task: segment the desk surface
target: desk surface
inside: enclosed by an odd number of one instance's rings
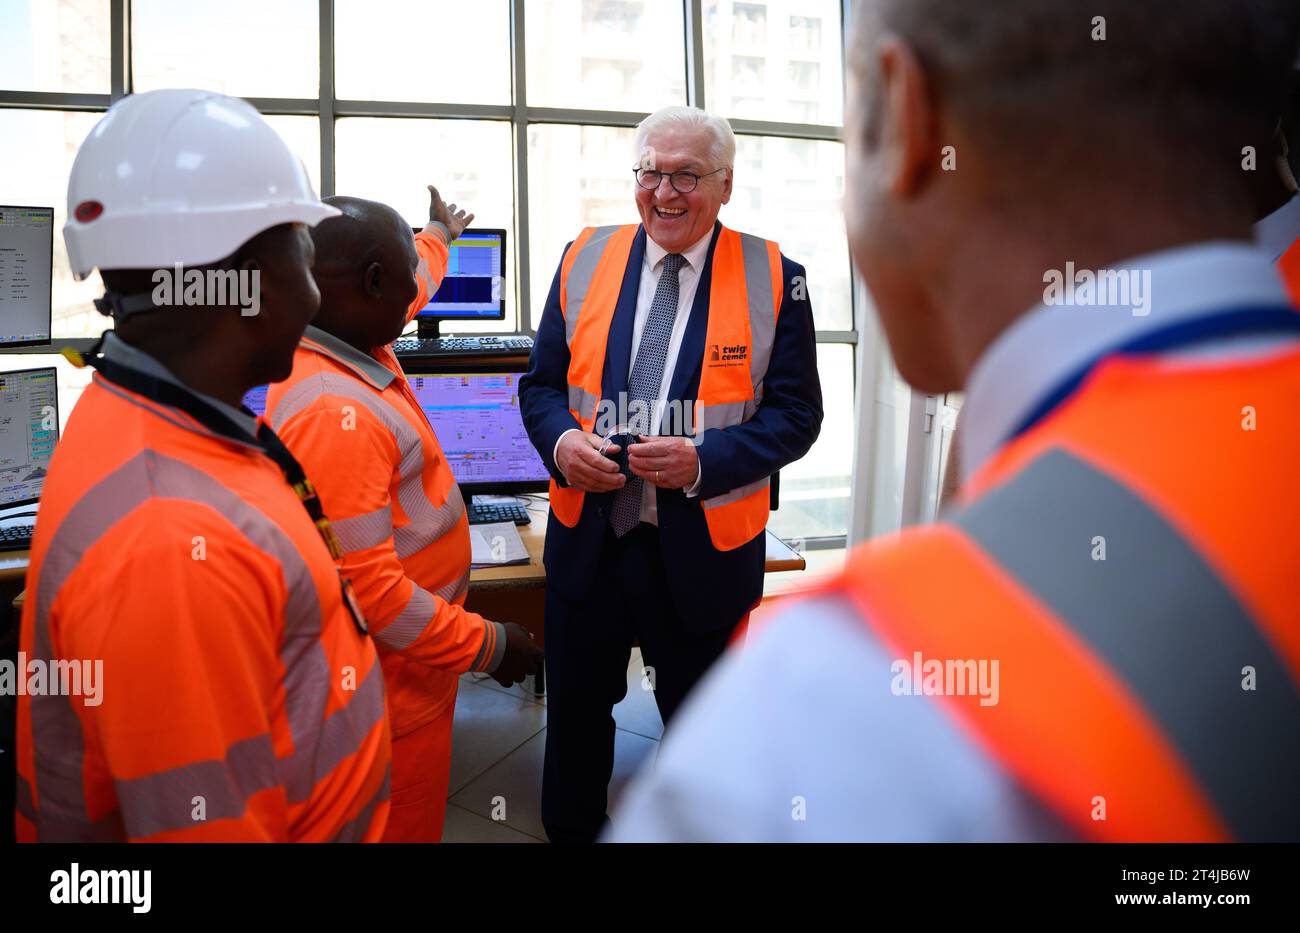
[[[0,552],[0,582],[12,580],[19,580],[25,577],[30,558],[30,550]]]
[[[471,583],[477,589],[508,589],[518,587],[539,587],[544,585],[545,576],[542,561],[543,548],[548,514],[547,508],[535,500],[529,500],[530,525],[519,527],[520,536],[529,554],[530,563],[499,567],[477,568],[472,571]],[[802,570],[806,567],[805,559],[770,531],[766,531],[766,573]],[[12,580],[20,580],[25,576],[31,552],[24,551],[0,552],[0,583]]]
[[[474,568],[471,574],[471,585],[478,589],[528,587],[544,585],[545,576],[542,560],[544,541],[548,518],[548,510],[542,502],[527,500],[531,524],[517,527],[530,559],[529,563],[498,567]],[[805,559],[770,531],[766,531],[766,562],[765,569],[766,573],[802,570],[806,567]]]

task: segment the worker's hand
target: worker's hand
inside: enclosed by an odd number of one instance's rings
[[[620,488],[626,483],[626,478],[619,470],[617,463],[598,452],[603,440],[595,434],[574,430],[564,435],[558,445],[556,456],[557,465],[570,486],[585,492],[601,493]],[[617,445],[610,445],[606,452],[617,455],[621,448]]]
[[[517,623],[505,623],[506,645],[504,654],[499,665],[490,675],[505,688],[520,682],[528,675],[536,673],[544,655],[543,650],[534,643],[529,632]]]
[[[676,436],[672,437],[638,436],[639,442],[629,448],[629,466],[633,473],[652,485],[667,489],[688,488],[694,484],[699,474],[698,453],[690,438]]]
[[[456,204],[447,205],[443,201],[437,189],[432,184],[426,187],[430,193],[429,222],[441,222],[448,228],[452,240],[457,239],[474,219],[475,214],[468,214],[463,210],[458,210]]]

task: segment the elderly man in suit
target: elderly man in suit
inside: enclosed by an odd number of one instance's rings
[[[803,267],[781,255],[776,243],[724,228],[716,218],[732,193],[735,140],[727,121],[690,107],[669,107],[646,118],[638,128],[635,197],[641,224],[584,229],[564,252],[539,326],[530,365],[520,389],[525,427],[553,477],[546,547],[546,660],[550,681],[542,808],[544,824],[552,841],[592,841],[606,823],[606,793],[614,758],[613,706],[624,697],[630,648],[638,640],[646,666],[645,677],[665,724],[761,597],[771,474],[806,454],[818,435],[822,417],[814,328]]]

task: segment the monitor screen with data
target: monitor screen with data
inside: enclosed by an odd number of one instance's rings
[[[0,373],[0,507],[37,501],[40,497],[48,469],[59,435],[56,369],[51,367]]]
[[[506,231],[502,229],[472,229],[467,229],[450,246],[447,273],[437,291],[418,313],[420,317],[448,320],[504,320],[503,286],[505,273],[505,251]]]
[[[408,382],[430,423],[454,475],[465,494],[540,492],[548,489],[549,473],[525,432],[519,407],[518,384],[522,372],[440,372],[415,370],[407,373]],[[264,414],[268,386],[251,388],[243,397],[243,404],[258,416]]]
[[[52,273],[54,209],[50,207],[32,207],[0,205],[0,348],[46,344],[50,341],[52,310]]]
[[[518,383],[523,374],[518,372],[408,372],[407,378],[416,397],[427,416],[455,477],[467,494],[512,493],[546,490],[549,479],[549,473],[525,432],[519,406]]]

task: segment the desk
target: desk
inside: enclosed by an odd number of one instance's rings
[[[528,506],[531,523],[518,529],[529,556],[529,564],[472,569],[466,608],[497,621],[513,621],[525,627],[539,644],[544,644],[544,600],[545,574],[542,559],[548,511],[544,503],[534,499],[523,499]],[[0,597],[20,610],[30,551],[0,552]],[[804,570],[806,560],[771,532],[766,531],[767,552],[765,569],[767,573]],[[544,677],[538,676],[537,692],[544,692]]]
[[[472,569],[470,581],[470,596],[518,589],[544,589],[545,573],[542,560],[549,510],[542,501],[526,499],[531,523],[517,528],[530,559],[528,564]],[[806,559],[771,532],[766,531],[766,573],[803,570],[806,566]]]
[[[529,564],[472,569],[465,607],[495,621],[519,623],[531,633],[540,646],[544,643],[544,601],[545,573],[542,558],[549,510],[544,503],[537,500],[524,499],[532,522],[517,529],[529,556]],[[769,573],[804,570],[806,566],[806,560],[772,532],[767,530],[765,572]],[[538,675],[536,688],[538,693],[544,692],[544,675]]]
[[[0,611],[0,642],[4,641],[4,635],[9,629],[11,624],[16,633],[22,606],[22,598],[25,591],[25,578],[30,559],[30,550],[0,552],[0,606],[13,605],[13,611],[8,622],[4,621],[4,615]]]

